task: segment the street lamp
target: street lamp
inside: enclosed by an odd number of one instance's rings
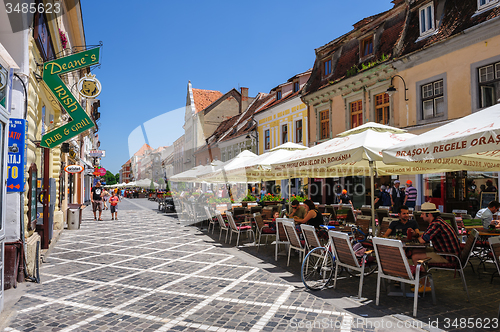
[[[406,86],[406,84],[403,78],[399,75],[395,75],[391,77],[391,82],[389,87],[386,92],[389,96],[392,96],[397,90],[394,86],[393,84],[393,80],[395,77],[399,77],[402,81],[404,85],[405,98],[405,102],[406,101],[410,100],[407,97],[406,91],[408,90]]]

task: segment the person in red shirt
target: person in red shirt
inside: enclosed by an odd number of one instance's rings
[[[112,191],[112,195],[109,199],[110,206],[111,210],[112,220],[118,220],[117,215],[117,205],[120,200],[119,198],[114,191]]]

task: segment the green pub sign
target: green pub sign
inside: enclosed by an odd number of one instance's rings
[[[43,80],[46,84],[54,96],[60,103],[69,115],[72,120],[66,124],[55,129],[43,135],[41,142],[41,147],[51,148],[55,147],[66,141],[91,128],[95,125],[89,116],[81,106],[78,100],[64,83],[60,77],[60,75],[84,68],[99,63],[100,47],[92,49],[54,60],[44,63],[43,70]]]

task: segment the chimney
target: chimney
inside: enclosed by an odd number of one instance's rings
[[[247,101],[248,99],[248,88],[244,87],[242,87],[240,88],[241,92],[242,101]]]

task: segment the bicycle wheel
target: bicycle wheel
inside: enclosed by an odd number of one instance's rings
[[[304,259],[301,269],[301,277],[305,287],[311,290],[319,290],[324,288],[330,281],[333,275],[334,270],[335,268],[333,254],[324,247],[317,247],[310,251]]]

